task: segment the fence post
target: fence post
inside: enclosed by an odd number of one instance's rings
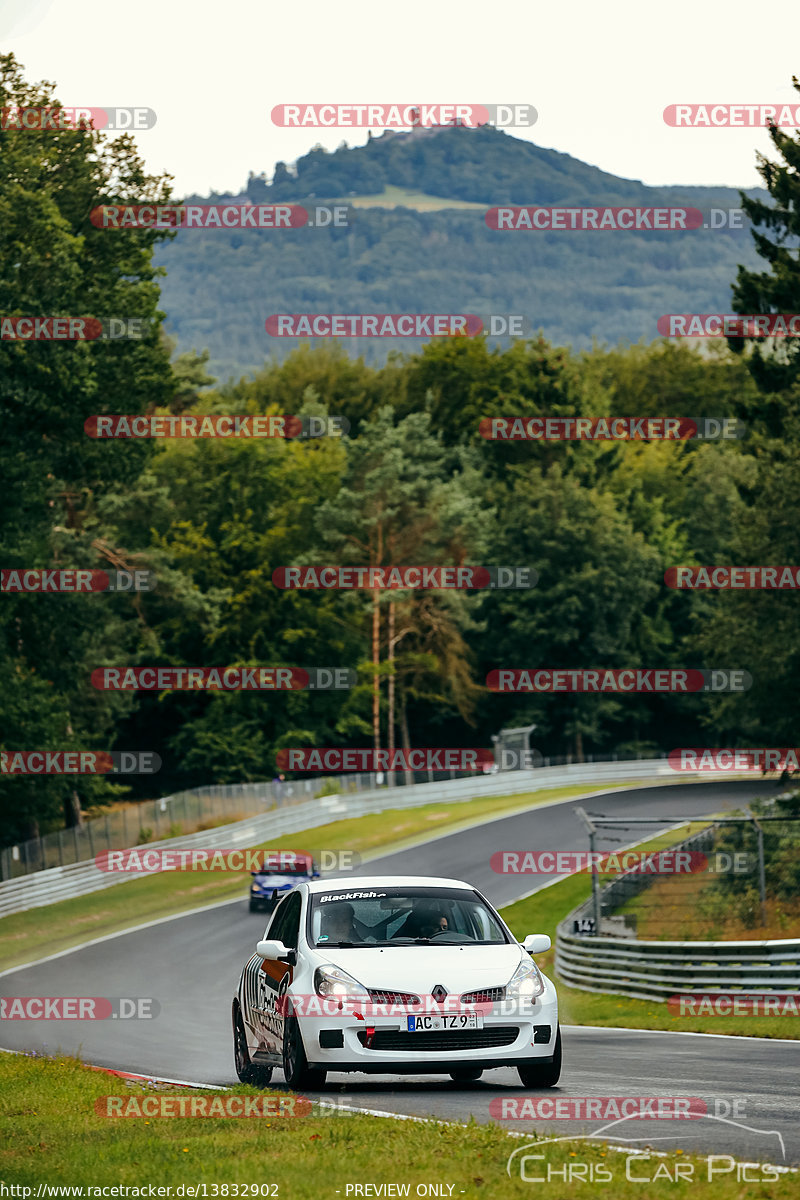
[[[753,823],[757,831],[758,862],[759,868],[759,886],[762,926],[766,927],[767,923],[766,898],[765,866],[764,851],[763,826],[752,816]]]
[[[601,930],[601,906],[599,882],[599,876],[595,868],[595,861],[594,857],[596,828],[582,807],[576,806],[575,811],[584,824],[589,836],[590,864],[592,887],[592,895],[595,929],[595,936],[600,936]]]

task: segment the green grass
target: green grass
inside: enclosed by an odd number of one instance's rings
[[[250,879],[247,873],[175,871],[127,881],[95,893],[10,915],[0,920],[0,965],[8,968],[147,921],[240,896],[244,901]],[[440,832],[453,832],[474,822],[519,811],[552,801],[613,787],[636,786],[636,782],[621,784],[609,783],[595,789],[579,786],[537,790],[526,794],[501,797],[485,797],[455,804],[434,804],[412,809],[399,809],[337,821],[299,833],[290,834],[261,845],[273,849],[309,849],[352,850],[363,856],[399,849]],[[220,848],[226,848],[225,836],[220,834]]]
[[[509,1153],[536,1137],[532,1128],[525,1140],[510,1137],[500,1124],[471,1122],[467,1125],[390,1120],[353,1113],[322,1116],[317,1106],[309,1116],[294,1118],[110,1118],[96,1114],[95,1101],[107,1095],[143,1098],[162,1094],[209,1096],[193,1089],[156,1087],[125,1081],[80,1065],[75,1059],[0,1055],[0,1183],[36,1188],[38,1184],[84,1187],[128,1186],[172,1188],[207,1184],[207,1196],[215,1196],[210,1184],[229,1185],[276,1184],[278,1200],[346,1199],[347,1184],[409,1183],[412,1197],[418,1184],[451,1184],[453,1200],[496,1197],[532,1197],[531,1183],[505,1173]],[[674,1163],[692,1164],[696,1182],[677,1185],[663,1178],[646,1186],[625,1180],[625,1155],[598,1143],[575,1140],[543,1146],[546,1162],[528,1164],[535,1174],[585,1163],[613,1172],[613,1184],[604,1194],[618,1200],[660,1200],[691,1195],[702,1200],[739,1200],[743,1195],[783,1200],[796,1195],[796,1176],[788,1174],[746,1192],[731,1173],[708,1183],[708,1161],[679,1151],[638,1166],[634,1174],[653,1176],[660,1162],[674,1172]],[[598,1184],[573,1181],[566,1190],[557,1177],[547,1195],[593,1200]],[[254,1095],[256,1089],[238,1086],[226,1094]],[[476,1098],[476,1109],[489,1101]]]
[[[528,933],[547,933],[554,945],[546,955],[536,955],[536,961],[558,986],[559,1018],[563,1024],[588,1025],[725,1034],[744,1036],[795,1039],[800,1037],[800,1017],[784,1016],[753,1016],[730,1014],[711,1016],[675,1016],[664,1003],[634,999],[619,995],[586,992],[566,986],[555,973],[555,936],[558,923],[591,895],[591,875],[577,874],[502,909],[502,914],[512,931],[521,939]],[[641,848],[648,850],[663,848],[687,836],[686,827],[644,842]],[[601,884],[611,877],[599,876]]]
[[[334,203],[350,205],[357,208],[380,208],[391,209],[397,207],[403,207],[420,211],[437,211],[447,209],[467,209],[487,211],[490,206],[486,204],[438,197],[389,184],[380,194],[349,197],[342,198]],[[307,207],[311,208],[311,202],[305,201]]]

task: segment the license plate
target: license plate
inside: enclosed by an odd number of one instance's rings
[[[445,1014],[439,1015],[431,1014],[407,1016],[407,1031],[420,1033],[447,1030],[483,1029],[483,1016],[475,1013],[468,1014]]]

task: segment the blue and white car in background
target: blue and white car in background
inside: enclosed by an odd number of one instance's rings
[[[251,872],[249,907],[250,912],[261,910],[272,912],[279,900],[302,883],[319,878],[320,873],[311,855],[285,852],[271,852],[268,856],[271,861],[261,870]]]
[[[557,1084],[562,1064],[556,989],[531,958],[550,949],[550,937],[532,934],[520,942],[485,898],[467,882],[441,878],[387,876],[349,877],[303,881],[279,903],[255,952],[244,965],[232,1006],[235,1068],[242,1082],[267,1084],[275,1067],[281,1068],[291,1089],[322,1088],[328,1072],[405,1073],[444,1073],[460,1084],[477,1080],[485,1069],[515,1067],[524,1087],[549,1088]]]

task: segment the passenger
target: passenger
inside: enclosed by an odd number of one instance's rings
[[[348,903],[333,903],[329,909],[323,913],[319,940],[334,942],[347,941],[361,944],[363,940],[354,923],[354,910],[352,905]]]

